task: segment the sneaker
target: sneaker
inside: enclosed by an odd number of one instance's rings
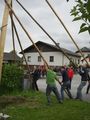
[[[61,100],[58,102],[61,104],[63,104],[63,101]]]
[[[77,100],[80,98],[77,97],[73,99]]]
[[[83,101],[81,98],[76,97],[75,100],[78,100]]]

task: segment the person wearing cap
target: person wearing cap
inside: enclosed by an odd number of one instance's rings
[[[34,67],[34,70],[32,74],[32,79],[33,77],[32,84],[32,89],[38,91],[39,91],[38,84],[37,86],[37,82],[40,77],[40,69],[38,67]]]

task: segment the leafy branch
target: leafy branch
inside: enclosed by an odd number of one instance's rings
[[[73,22],[74,21],[82,20],[83,22],[80,27],[79,33],[83,32],[88,31],[90,35],[90,0],[77,0],[76,3],[77,1],[77,5],[73,7],[73,10],[72,8],[70,14],[71,12],[71,16],[74,16]]]

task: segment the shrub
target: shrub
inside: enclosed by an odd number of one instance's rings
[[[23,69],[18,66],[15,64],[5,64],[3,67],[2,74],[1,85],[5,90],[5,88],[9,90],[21,89],[23,77]]]

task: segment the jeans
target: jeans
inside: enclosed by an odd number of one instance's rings
[[[61,97],[63,101],[64,99],[64,90],[66,92],[70,99],[71,98],[72,98],[71,92],[70,91],[70,87],[69,89],[70,85],[70,81],[66,81],[68,82],[64,82],[62,86],[61,84]]]
[[[52,91],[53,91],[59,103],[61,100],[61,99],[60,95],[56,86],[48,85],[47,84],[46,93],[48,103],[51,103],[51,100],[50,95]]]
[[[86,94],[90,93],[89,92],[90,86],[90,82],[89,82],[87,87]]]
[[[86,85],[87,81],[81,81],[81,82],[78,88],[77,89],[77,94],[76,98],[82,100],[82,90],[85,85]]]
[[[69,88],[71,91],[71,88],[72,78],[69,78],[70,82]]]
[[[35,90],[39,91],[37,83],[37,80],[33,80],[32,83],[32,89]]]

